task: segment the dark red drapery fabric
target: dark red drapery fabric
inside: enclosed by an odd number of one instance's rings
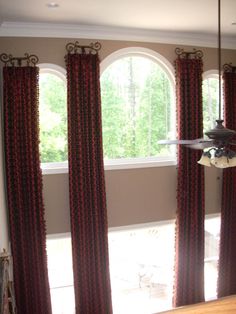
[[[44,208],[42,196],[42,176],[40,167],[39,150],[39,120],[38,107],[39,103],[38,98],[38,72],[40,70],[36,67],[5,67],[3,68],[4,116],[5,159],[6,169],[7,193],[9,215],[11,245],[13,258],[14,283],[16,297],[17,313],[22,314],[47,314],[51,313],[51,304],[47,268],[46,245],[46,237],[44,215]]]
[[[204,300],[204,168],[197,163],[201,156],[201,152],[179,145],[178,152],[177,202],[176,237],[175,281],[173,304],[176,307],[199,302]],[[202,137],[202,59],[178,58],[175,63],[176,69],[177,115],[178,113],[178,135],[179,139],[194,139]]]
[[[223,170],[222,192],[221,215],[220,252],[219,261],[218,293],[218,297],[229,296],[227,295],[236,294],[236,273],[235,269],[236,261],[236,167]],[[230,129],[236,130],[236,71],[232,72],[225,72],[223,77],[224,81],[225,117],[225,126]]]
[[[72,244],[76,311],[77,314],[108,314],[112,313],[108,253],[108,232],[104,172],[102,145],[101,110],[99,70],[99,59],[97,54],[79,54],[68,54],[66,59],[67,67],[68,93],[68,125],[69,177],[71,224]]]

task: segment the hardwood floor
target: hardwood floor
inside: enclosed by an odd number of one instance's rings
[[[236,312],[236,297],[235,295],[233,296],[226,297],[218,300],[205,302],[206,303],[201,303],[193,305],[183,307],[179,308],[169,311],[161,312],[163,314],[173,314],[224,314],[235,314]]]

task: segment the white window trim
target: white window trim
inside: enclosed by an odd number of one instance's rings
[[[165,157],[158,157],[138,158],[122,159],[104,160],[104,167],[105,171],[110,170],[136,169],[143,168],[159,167],[172,166],[176,166],[177,162],[176,158],[169,156]],[[68,161],[63,162],[47,163],[41,163],[42,175],[59,174],[68,173]]]
[[[177,164],[176,158],[171,156],[166,156],[161,157],[153,157],[133,158],[128,158],[116,159],[104,160],[104,164],[105,170],[118,170],[127,169],[146,168],[155,167],[172,166]]]
[[[218,70],[214,69],[213,70],[209,70],[204,72],[203,75],[203,80],[210,78],[214,78],[219,79],[219,74]]]
[[[155,51],[147,48],[141,47],[130,47],[126,48],[120,49],[112,53],[102,60],[100,64],[100,69],[101,75],[106,69],[109,65],[118,60],[124,57],[131,56],[144,56],[150,59],[155,62],[160,66],[161,66],[168,76],[173,87],[175,86],[175,74],[174,68],[170,62],[162,55]]]
[[[40,73],[49,73],[53,74],[57,76],[61,79],[66,83],[66,72],[65,68],[62,67],[58,65],[49,63],[41,63],[37,65],[40,69]]]
[[[52,174],[59,174],[68,173],[68,161],[64,161],[66,162],[55,162],[45,163],[41,163],[41,167],[42,173],[43,175]]]

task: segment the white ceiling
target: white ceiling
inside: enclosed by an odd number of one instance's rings
[[[56,27],[59,29],[66,28],[71,29],[77,27],[87,28],[108,30],[124,30],[131,33],[137,31],[142,32],[170,34],[174,35],[175,33],[193,36],[212,36],[217,34],[217,0],[53,0],[60,6],[56,8],[47,8],[48,0],[0,0],[0,19],[1,23],[0,32],[0,36],[4,36],[4,32],[9,35],[9,29],[18,28],[33,28],[36,24],[40,29],[48,27],[52,29]],[[232,25],[232,21],[236,23],[236,0],[222,0],[221,8],[222,30],[222,37],[227,38],[236,42],[236,25]]]

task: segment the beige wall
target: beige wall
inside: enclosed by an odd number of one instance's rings
[[[132,224],[136,224],[160,220],[173,219],[175,215],[176,205],[176,166],[170,166],[168,167],[163,167],[123,170],[107,170],[105,174],[106,182],[108,213],[108,219],[110,227]],[[46,213],[47,229],[48,233],[66,232],[70,230],[69,217],[68,174],[57,174],[53,175],[44,175],[44,194]],[[65,47],[68,42],[76,41],[72,39],[26,38],[0,38],[1,52],[10,53],[17,56],[22,56],[25,52],[38,55],[40,63],[53,63],[64,67],[64,56],[66,53]],[[175,57],[174,51],[177,45],[172,45],[153,43],[148,43],[117,41],[105,41],[101,40],[102,48],[100,54],[101,61],[111,53],[119,49],[129,47],[142,47],[151,49],[161,54],[173,64]],[[212,168],[206,170],[206,212],[211,213],[218,212],[220,205],[220,196],[221,174],[219,170]],[[204,71],[213,69],[217,69],[217,54],[215,48],[202,48],[204,55]],[[222,63],[229,62],[236,64],[236,54],[235,50],[223,50],[222,55]],[[81,44],[87,44],[95,40],[79,40]],[[192,49],[192,47],[182,47],[188,49]]]
[[[176,167],[170,166],[168,167],[147,168],[141,169],[119,170],[109,170],[105,172],[107,198],[109,227],[113,227],[150,222],[161,220],[175,219],[176,203]],[[47,229],[48,233],[70,232],[69,205],[68,174],[57,174],[55,175],[44,175],[43,181],[44,185],[44,194],[46,213]],[[205,169],[206,191],[206,200],[205,207],[208,214],[216,213],[220,211],[221,171],[213,167]]]

